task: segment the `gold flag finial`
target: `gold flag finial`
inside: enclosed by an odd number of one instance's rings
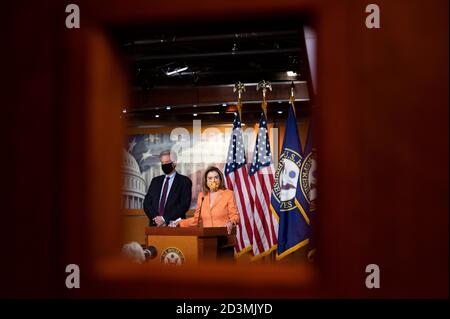
[[[245,92],[245,85],[239,81],[236,83],[235,84],[233,90],[233,92],[238,92],[238,98],[239,102],[241,100],[242,92]]]
[[[262,90],[263,96],[263,100],[266,100],[266,92],[268,88],[271,92],[272,91],[272,87],[270,82],[263,80],[262,81],[258,83],[256,88],[258,92],[261,88]]]
[[[256,90],[259,91],[261,88],[263,95],[262,108],[267,119],[267,106],[266,97],[266,93],[268,89],[271,91],[272,91],[272,87],[270,82],[263,80],[257,84]]]
[[[245,85],[239,81],[236,83],[235,84],[233,90],[233,92],[238,92],[238,101],[237,108],[239,113],[240,121],[241,119],[241,100],[242,92],[245,92]]]

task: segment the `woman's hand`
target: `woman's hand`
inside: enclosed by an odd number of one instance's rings
[[[180,227],[179,223],[181,222],[179,221],[170,221],[169,225],[167,226],[170,227]]]
[[[230,221],[226,223],[227,233],[230,235],[235,225],[234,222]]]

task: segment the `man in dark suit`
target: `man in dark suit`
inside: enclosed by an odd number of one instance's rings
[[[158,176],[153,178],[150,185],[144,201],[144,210],[150,221],[150,226],[164,226],[168,225],[170,221],[174,221],[180,218],[185,218],[191,202],[192,184],[191,180],[187,177],[175,171],[176,163],[175,155],[168,150],[160,153],[160,160],[162,169],[165,175]]]

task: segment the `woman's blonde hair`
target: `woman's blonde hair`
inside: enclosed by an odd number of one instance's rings
[[[202,186],[203,194],[206,194],[210,192],[210,190],[208,186],[207,185],[207,174],[212,171],[217,172],[219,176],[220,180],[220,184],[218,188],[219,189],[225,190],[226,189],[225,185],[224,176],[222,172],[216,167],[212,166],[211,166],[207,168],[203,176],[202,181]]]

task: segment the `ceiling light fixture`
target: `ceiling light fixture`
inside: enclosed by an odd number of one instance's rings
[[[179,68],[177,68],[171,71],[166,71],[166,75],[169,76],[180,73],[181,72],[185,71],[189,68],[186,66],[185,67]]]
[[[292,77],[297,76],[297,73],[293,71],[288,71],[286,72],[287,76]]]

